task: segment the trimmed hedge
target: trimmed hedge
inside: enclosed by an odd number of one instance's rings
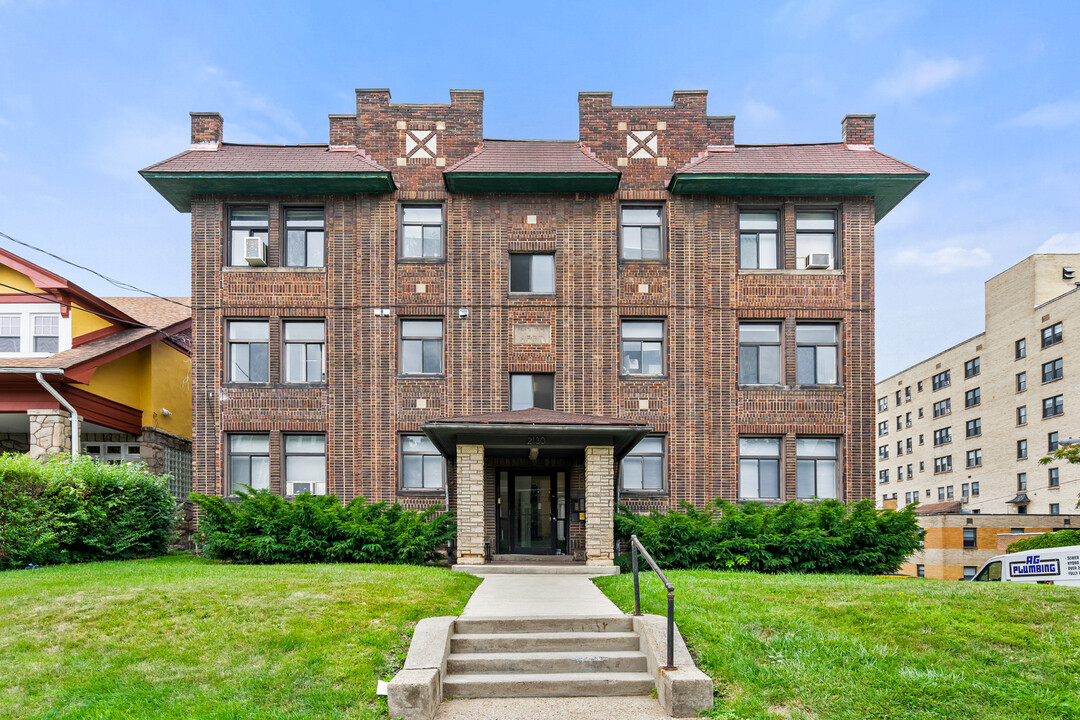
[[[1074,529],[1066,529],[1057,531],[1044,533],[1033,537],[1022,539],[1009,545],[1007,549],[1008,553],[1075,545],[1080,545],[1080,530]]]
[[[49,564],[139,558],[166,554],[176,505],[166,486],[166,477],[149,474],[141,464],[107,465],[85,457],[74,458],[59,456],[42,463],[19,454],[0,454],[0,569]]]
[[[735,569],[762,572],[883,574],[895,572],[907,556],[917,550],[923,534],[910,507],[900,511],[876,510],[873,501],[866,500],[846,505],[838,500],[825,500],[807,503],[793,501],[780,505],[766,505],[754,502],[738,505],[718,499],[701,512],[685,502],[683,510],[638,515],[621,506],[615,517],[616,536],[627,541],[634,533],[660,566],[681,569]],[[629,558],[621,556],[618,563],[625,564]]]
[[[301,494],[291,501],[262,489],[247,493],[241,492],[237,501],[192,493],[191,498],[202,510],[200,529],[207,556],[240,563],[286,563],[353,562],[416,564],[437,559],[436,550],[454,537],[457,529],[452,512],[440,513],[441,506],[433,505],[423,512],[404,510],[400,505],[370,504],[362,497],[343,505],[336,497]]]

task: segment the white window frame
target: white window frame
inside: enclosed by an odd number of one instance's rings
[[[620,480],[622,492],[630,493],[663,493],[667,488],[666,467],[667,444],[665,436],[651,435],[641,440],[622,460],[620,466]],[[659,458],[660,470],[660,487],[645,487],[645,467],[647,458]],[[627,466],[631,463],[639,463],[641,467],[641,484],[637,487],[630,487],[626,485],[627,474]],[[660,448],[659,453],[651,449],[639,450],[642,444],[654,444],[659,440]]]
[[[34,316],[47,316],[59,318],[58,337],[58,353],[72,348],[71,312],[66,318],[61,314],[59,306],[53,303],[13,303],[11,304],[0,304],[0,317],[15,316],[19,317],[20,347],[19,351],[13,352],[0,352],[0,357],[51,357],[54,353],[32,352],[34,336],[33,332]]]

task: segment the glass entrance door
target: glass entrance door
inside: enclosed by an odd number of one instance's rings
[[[514,473],[511,478],[512,530],[512,551],[516,553],[532,553],[549,554],[555,551],[554,537],[554,526],[556,518],[553,494],[554,486],[552,474],[522,474]]]

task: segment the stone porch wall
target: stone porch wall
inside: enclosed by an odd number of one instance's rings
[[[586,565],[613,565],[614,464],[613,446],[588,446],[585,450],[585,490],[586,520],[585,525]]]

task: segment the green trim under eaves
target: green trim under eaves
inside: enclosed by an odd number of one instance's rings
[[[672,194],[696,194],[711,195],[784,197],[807,196],[870,196],[875,198],[875,221],[879,221],[927,177],[927,173],[895,174],[858,174],[848,175],[826,174],[801,174],[785,175],[763,174],[707,174],[684,173],[674,175],[668,186]]]
[[[457,193],[612,193],[618,189],[621,173],[598,172],[580,173],[537,172],[533,173],[490,173],[446,172],[444,178],[447,191]]]
[[[319,195],[393,192],[396,187],[390,172],[316,172],[312,173],[292,172],[212,173],[181,173],[144,171],[140,173],[152,187],[181,212],[190,212],[190,197],[196,194]]]

